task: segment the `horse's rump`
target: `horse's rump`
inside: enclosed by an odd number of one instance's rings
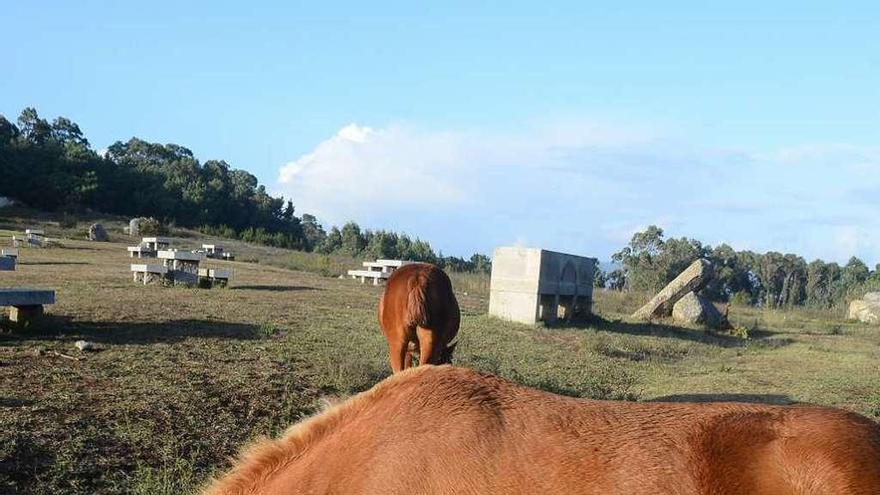
[[[548,394],[462,368],[423,366],[397,374],[334,409],[293,428],[287,437],[258,446],[256,451],[271,454],[244,459],[232,474],[216,483],[211,495],[318,493],[454,494],[519,495],[538,493],[604,494],[609,493],[699,495],[826,493],[849,495],[880,493],[880,429],[874,422],[854,414],[830,408],[727,403],[635,403],[580,400]],[[253,468],[259,461],[271,466],[272,472]]]

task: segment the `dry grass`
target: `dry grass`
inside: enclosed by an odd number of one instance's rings
[[[383,341],[376,326],[375,307],[381,289],[334,277],[346,261],[224,241],[241,258],[260,263],[230,263],[235,272],[230,288],[210,290],[137,286],[130,281],[125,244],[64,240],[62,249],[24,250],[17,272],[0,272],[0,285],[55,288],[58,296],[45,327],[37,331],[0,334],[0,493],[18,494],[49,493],[192,493],[213,470],[221,469],[241,445],[254,436],[275,433],[317,408],[324,396],[343,396],[365,389],[389,374]],[[834,320],[827,315],[803,312],[766,312],[734,307],[731,318],[751,331],[749,341],[665,325],[641,325],[625,318],[642,301],[638,296],[597,292],[595,308],[599,316],[590,326],[552,329],[507,323],[486,316],[488,282],[485,276],[454,276],[463,310],[462,337],[456,356],[457,364],[483,369],[532,386],[576,396],[646,400],[658,398],[703,400],[708,397],[837,405],[877,418],[880,414],[879,370],[880,330]],[[80,354],[71,345],[80,338],[99,343],[100,352]],[[116,241],[124,241],[118,221],[106,219]],[[195,247],[203,239],[194,235],[177,241]],[[76,355],[80,361],[65,359],[40,350]],[[49,235],[74,233],[48,225]],[[27,221],[5,220],[0,225],[19,227]],[[5,245],[10,232],[0,231],[0,245]]]

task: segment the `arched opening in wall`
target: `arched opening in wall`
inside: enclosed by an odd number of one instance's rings
[[[557,318],[567,321],[571,321],[576,315],[578,303],[577,284],[577,271],[575,265],[569,260],[565,264],[560,274],[558,285],[558,301]]]

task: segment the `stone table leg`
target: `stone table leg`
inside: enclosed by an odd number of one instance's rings
[[[10,321],[20,324],[26,324],[42,316],[43,314],[43,305],[29,305],[27,306],[12,306],[9,313]]]

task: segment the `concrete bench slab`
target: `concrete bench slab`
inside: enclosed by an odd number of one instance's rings
[[[387,279],[390,273],[381,271],[365,270],[348,270],[348,275],[355,279],[360,279],[361,284],[365,283],[366,279],[368,278],[372,279],[374,285],[378,285],[379,280],[383,280]]]
[[[43,314],[43,305],[55,303],[55,291],[51,290],[23,288],[2,288],[0,291],[0,306],[11,306],[9,317],[10,321],[14,323],[26,325]]]
[[[159,237],[143,237],[142,240],[143,243],[160,244],[171,244],[171,238]]]
[[[397,260],[383,259],[377,259],[375,263],[379,264],[379,265],[388,267],[399,268],[403,266],[415,263],[416,262],[410,261]]]
[[[12,257],[6,256],[0,256],[0,271],[14,271],[16,267],[16,259]]]
[[[26,235],[31,235],[44,236],[46,232],[42,229],[30,229],[30,228],[25,230]]]
[[[159,274],[168,274],[168,268],[162,265],[150,264],[131,264],[131,271],[135,272],[139,272]]]
[[[19,250],[16,248],[8,248],[0,250],[0,256],[4,256],[8,257],[17,258],[19,255]]]
[[[160,250],[157,254],[157,258],[168,260],[193,261],[198,262],[204,259],[202,253],[193,253],[188,251],[168,250]]]
[[[213,268],[211,269],[199,269],[198,273],[200,277],[205,277],[221,279],[229,279],[231,276],[231,271],[226,269],[217,269]]]
[[[21,306],[36,305],[55,304],[55,290],[24,288],[0,288],[0,306]]]
[[[232,274],[231,270],[214,268],[208,269],[198,269],[199,282],[199,286],[203,288],[210,288],[216,286],[223,287],[227,285],[230,279]]]
[[[156,251],[144,246],[134,246],[132,247],[128,247],[127,249],[131,257],[144,258],[151,258],[156,256]]]
[[[130,265],[133,281],[147,285],[152,282],[158,282],[167,278],[168,274],[168,268],[162,265],[154,264],[132,264]]]

